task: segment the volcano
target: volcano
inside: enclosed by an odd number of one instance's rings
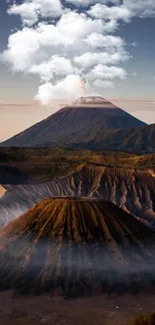
[[[93,294],[97,293],[124,292],[134,292],[145,287],[149,282],[154,284],[154,271],[155,233],[135,218],[111,203],[95,199],[66,197],[64,198],[56,198],[45,200],[20,217],[16,219],[0,230],[0,290],[5,289],[13,288],[21,293],[27,293],[40,294],[46,292],[63,294],[68,297],[73,297]]]
[[[70,145],[80,139],[84,140],[98,132],[104,132],[108,130],[136,128],[144,127],[145,123],[132,116],[103,98],[99,96],[91,96],[87,97],[82,97],[57,112],[46,119],[2,143],[1,146],[12,146],[19,147],[17,146],[34,147],[65,147],[67,143]]]

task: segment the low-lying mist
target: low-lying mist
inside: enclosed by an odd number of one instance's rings
[[[131,245],[130,249],[122,247],[121,243],[117,244],[113,242],[104,244],[93,240],[89,242],[84,241],[76,242],[68,241],[61,238],[40,238],[40,235],[34,239],[32,234],[28,237],[24,235],[19,238],[14,234],[11,241],[1,247],[0,256],[0,289],[13,288],[21,293],[34,293],[40,294],[46,292],[55,292],[59,287],[63,294],[76,296],[85,294],[86,292],[92,294],[96,292],[128,292],[135,293],[155,284],[155,263],[153,259],[155,251],[155,247],[146,247],[145,251],[141,249],[140,245]]]

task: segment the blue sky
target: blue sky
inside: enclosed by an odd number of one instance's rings
[[[73,99],[85,94],[97,93],[111,100],[132,114],[149,123],[155,123],[155,90],[155,66],[154,62],[155,54],[155,41],[154,37],[155,21],[155,0],[126,0],[122,1],[116,0],[110,1],[104,0],[68,0],[60,4],[59,0],[55,0],[53,8],[53,0],[46,0],[46,6],[44,0],[28,0],[9,4],[5,1],[1,0],[0,9],[0,49],[1,53],[0,66],[0,110],[1,114],[0,141],[26,128],[57,110],[62,103]],[[65,6],[70,9],[66,13]],[[6,13],[10,6],[10,14]],[[33,44],[37,47],[32,51]],[[5,123],[10,127],[4,128]],[[51,25],[58,27],[52,29]],[[83,28],[88,32],[82,32]],[[54,104],[60,101],[59,105]],[[38,106],[38,102],[43,104]]]

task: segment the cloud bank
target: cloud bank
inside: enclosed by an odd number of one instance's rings
[[[154,0],[124,0],[123,2],[119,0],[68,0],[64,1],[56,0],[25,0],[20,4],[14,3],[8,7],[8,15],[20,15],[21,23],[21,28],[10,34],[7,47],[1,55],[1,60],[10,66],[12,71],[26,74],[37,75],[40,79],[41,84],[35,98],[46,105],[53,101],[61,98],[70,100],[84,94],[84,85],[83,80],[85,80],[85,91],[88,93],[100,92],[102,88],[113,88],[118,79],[125,79],[127,76],[127,71],[120,65],[132,57],[126,50],[126,44],[124,40],[115,34],[121,22],[129,23],[136,16],[142,18],[151,17],[155,17],[155,4]]]

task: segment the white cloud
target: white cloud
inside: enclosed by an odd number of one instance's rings
[[[21,72],[25,74],[36,74],[40,79],[41,84],[38,90],[37,96],[43,103],[47,103],[53,99],[62,97],[65,98],[81,95],[83,85],[80,81],[84,77],[86,81],[85,87],[91,92],[93,87],[100,88],[113,87],[113,79],[123,79],[127,76],[127,72],[121,67],[121,63],[126,61],[131,57],[125,48],[126,43],[121,37],[115,36],[121,20],[127,23],[135,16],[144,17],[153,16],[155,11],[155,1],[153,0],[84,0],[67,0],[65,1],[83,9],[79,11],[65,8],[60,0],[23,0],[22,4],[15,3],[9,6],[8,15],[19,15],[22,23],[22,27],[9,36],[7,49],[1,54],[1,60],[9,65],[14,72]]]
[[[26,72],[32,64],[33,57],[36,52],[40,47],[40,45],[36,36],[36,34],[35,30],[27,28],[22,29],[24,30],[20,30],[9,36],[8,43],[8,49],[3,52],[1,56],[5,63],[6,62],[10,64],[13,70],[19,72],[19,71]]]
[[[105,88],[103,89],[110,88],[114,88],[114,83],[112,81],[106,80],[96,79],[93,83],[93,85],[97,88]]]
[[[90,10],[88,10],[88,13],[92,16],[96,18],[104,19],[108,20],[121,20],[126,21],[128,22],[132,15],[131,16],[131,11],[126,7],[124,5],[118,6],[112,6],[110,7],[106,5],[103,5],[99,3],[95,4],[97,5],[92,6]]]
[[[105,24],[100,20],[94,20],[88,17],[84,14],[80,14],[73,12],[69,12],[62,15],[62,16],[56,25],[41,23],[35,28],[25,27],[11,35],[10,36],[8,42],[8,48],[3,52],[2,57],[4,61],[10,63],[13,70],[16,71],[21,71],[27,73],[34,71],[34,73],[43,71],[43,67],[47,68],[47,62],[51,62],[51,56],[56,55],[69,59],[70,62],[73,59],[73,63],[81,63],[85,64],[85,58],[91,59],[96,64],[98,59],[102,60],[97,63],[116,63],[128,59],[128,54],[123,49],[123,41],[121,38],[113,36],[103,36],[102,34],[105,28]],[[95,38],[97,43],[103,41],[104,47],[108,48],[108,43],[110,48],[111,54],[99,52],[94,54]],[[92,44],[92,52],[87,52],[89,43]],[[81,55],[74,59],[75,53]],[[44,73],[42,79],[45,78]],[[93,33],[94,29],[96,33]]]
[[[60,33],[61,33],[62,37],[67,38],[67,39],[69,43],[69,39],[71,39],[72,43],[78,39],[80,40],[84,38],[95,30],[96,32],[100,33],[104,32],[104,22],[101,20],[95,20],[90,18],[84,13],[79,14],[79,13],[74,12],[70,11],[62,15],[60,19],[57,24],[57,28]]]
[[[62,13],[62,6],[60,0],[28,0],[20,4],[18,4],[14,3],[8,10],[8,14],[12,15],[20,15],[23,25],[28,25],[30,26],[34,24],[38,21],[40,15],[42,18],[53,17],[59,17]]]
[[[88,35],[88,36],[85,40],[85,41],[90,47],[95,48],[108,48],[108,49],[112,47],[121,48],[125,45],[125,43],[120,37],[109,35],[103,35],[95,32],[93,33]]]
[[[13,4],[12,7],[9,8],[8,13],[8,14],[12,15],[12,14],[16,15],[20,15],[22,20],[23,24],[26,24],[30,26],[38,21],[38,15],[37,11],[39,10],[39,5],[37,9],[36,5],[33,3],[27,3],[29,2],[19,5]]]
[[[112,19],[107,21],[106,22],[104,30],[105,33],[114,33],[118,27],[119,25],[116,19]]]
[[[49,82],[44,84],[39,87],[38,92],[35,98],[36,100],[40,100],[41,101],[43,105],[47,105],[53,100],[58,100],[60,99],[60,95],[61,93],[61,98],[68,100],[80,97],[80,96],[84,95],[84,90],[83,85],[79,76],[72,75],[68,75],[65,79],[61,80],[56,84],[53,84]]]
[[[25,27],[11,35],[8,40],[8,48],[3,52],[2,57],[4,61],[10,63],[13,70],[16,71],[22,71],[28,73],[31,68],[35,65],[39,65],[45,63],[51,59],[52,55],[58,55],[66,57],[70,59],[77,53],[81,54],[86,51],[87,44],[84,42],[85,38],[95,30],[100,33],[104,30],[104,25],[101,20],[93,20],[85,16],[87,15],[69,12],[64,14],[61,18],[56,25],[41,23],[35,28],[31,27]]]
[[[50,61],[44,62],[38,65],[34,65],[30,68],[29,72],[32,73],[37,74],[39,75],[41,80],[44,81],[48,82],[49,81],[55,77],[60,77],[65,76],[74,72],[76,72],[76,69],[74,69],[70,61],[69,60],[62,57],[57,56],[53,56]],[[78,70],[77,71],[78,73]]]
[[[114,31],[118,23],[112,19],[107,22],[101,19],[95,19],[88,17],[86,13],[78,13],[70,10],[64,12],[58,20],[56,24],[48,23],[41,21],[34,27],[26,26],[11,35],[8,40],[8,48],[3,52],[1,57],[3,61],[11,65],[12,71],[22,72],[26,74],[37,74],[42,82],[46,82],[46,84],[40,86],[37,96],[44,103],[56,96],[56,92],[61,96],[65,97],[64,91],[60,91],[61,86],[65,84],[65,90],[68,96],[72,96],[71,91],[67,92],[66,88],[69,84],[67,76],[75,74],[75,78],[87,75],[87,69],[91,69],[99,64],[118,64],[123,61],[127,60],[129,56],[124,49],[125,44],[123,40],[119,37],[108,35],[109,31]],[[86,80],[87,89],[91,90],[91,84]],[[103,48],[102,52],[97,49],[100,43]],[[22,19],[24,14],[20,12]],[[40,0],[36,0],[38,5]],[[33,5],[37,3],[33,0]],[[76,91],[72,92],[76,95]],[[49,96],[46,95],[49,91]]]
[[[91,68],[98,63],[104,64],[116,64],[120,63],[120,62],[128,59],[129,57],[127,53],[123,51],[115,51],[115,52],[111,54],[107,52],[98,52],[94,53],[92,52],[88,52],[78,57],[76,57],[75,56],[74,61],[76,64],[84,69],[89,68]]]
[[[40,14],[43,18],[52,17],[59,17],[62,13],[62,8],[61,1],[59,0],[31,0],[33,3],[40,6]]]
[[[120,0],[110,0],[112,1],[108,0],[66,0],[66,2],[70,3],[78,7],[80,6],[85,7],[95,4],[99,2],[105,4],[111,3],[116,4],[120,4]]]
[[[116,78],[122,79],[122,80],[126,78],[127,74],[125,70],[124,69],[120,67],[112,66],[109,67],[105,65],[99,64],[93,68],[87,75],[88,80],[104,79],[108,79],[112,80]]]
[[[137,16],[142,18],[151,17],[155,17],[155,1],[153,0],[124,0],[123,2],[126,7],[127,8],[132,12],[134,16]]]

